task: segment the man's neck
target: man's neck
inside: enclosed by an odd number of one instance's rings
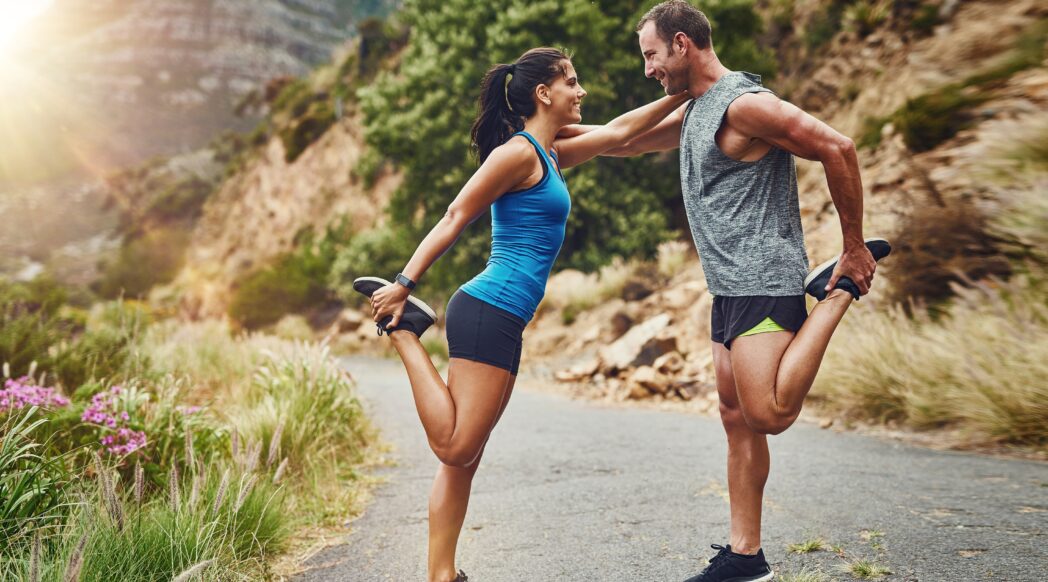
[[[717,57],[711,50],[710,58],[698,60],[691,65],[691,82],[688,88],[688,93],[694,98],[698,98],[704,94],[720,79],[731,71],[722,65]]]

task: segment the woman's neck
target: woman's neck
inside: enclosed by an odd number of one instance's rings
[[[550,151],[557,135],[563,125],[551,119],[548,115],[537,114],[526,120],[524,127],[524,131],[528,133],[542,146],[545,151]]]

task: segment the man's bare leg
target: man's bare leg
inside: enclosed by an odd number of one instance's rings
[[[731,521],[730,542],[733,552],[743,554],[754,554],[761,548],[761,521],[763,490],[769,474],[770,460],[766,436],[751,429],[742,412],[737,393],[731,360],[731,354],[722,344],[713,343],[713,355],[720,406],[720,416],[728,439],[728,452],[727,473]]]
[[[787,331],[771,332],[736,338],[731,345],[731,363],[741,407],[749,425],[755,430],[764,434],[779,434],[791,425],[797,418],[818,371],[832,335],[854,298],[846,291],[837,289],[814,307],[802,327],[796,334]]]

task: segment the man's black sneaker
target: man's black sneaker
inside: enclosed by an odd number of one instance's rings
[[[838,256],[821,264],[808,274],[804,282],[805,292],[822,301],[829,294],[825,289],[840,258],[839,254]],[[887,240],[880,238],[869,238],[864,241],[876,262],[891,254],[891,245]],[[834,289],[843,289],[851,293],[857,301],[860,297],[860,293],[857,285],[849,277],[840,277]]]
[[[708,566],[699,574],[686,580],[685,582],[764,582],[772,580],[773,573],[764,556],[762,549],[755,555],[751,556],[732,553],[730,545],[722,546],[714,544],[712,548],[718,550],[717,554],[711,559]]]
[[[397,326],[391,329],[386,328],[392,320],[392,316],[387,316],[377,323],[379,336],[384,332],[388,335],[391,331],[404,330],[409,331],[420,337],[436,320],[436,315],[433,309],[418,298],[408,295],[404,312]],[[353,289],[369,298],[379,289],[392,283],[379,277],[361,277],[354,280]]]

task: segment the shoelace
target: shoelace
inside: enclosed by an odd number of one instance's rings
[[[713,572],[721,566],[727,563],[727,558],[730,554],[730,550],[726,547],[715,544],[712,544],[711,548],[719,551],[714,557],[710,559],[709,565],[706,570],[706,572]]]

